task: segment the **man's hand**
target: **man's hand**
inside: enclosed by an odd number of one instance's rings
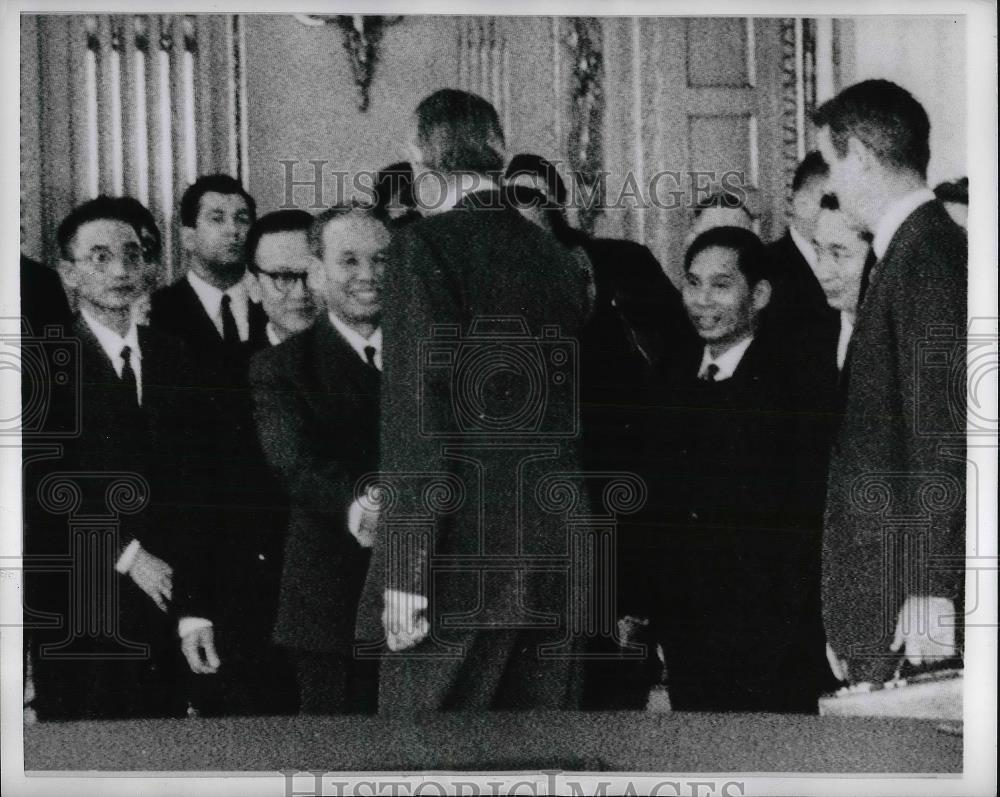
[[[828,642],[826,645],[826,657],[831,670],[835,678],[842,682],[849,682],[849,668],[847,660],[839,658]]]
[[[221,663],[216,651],[214,643],[214,631],[212,626],[204,626],[190,632],[181,638],[181,649],[192,672],[199,674],[212,674],[216,673]]]
[[[917,665],[955,656],[955,609],[952,600],[943,597],[910,595],[900,610],[891,651],[902,651],[910,664]]]
[[[421,595],[397,590],[387,589],[384,593],[384,609],[381,619],[386,632],[387,646],[392,651],[397,652],[416,646],[429,634],[429,620],[421,615],[428,607],[428,599]]]
[[[140,547],[137,551],[128,573],[135,583],[141,589],[154,601],[161,611],[167,612],[167,606],[172,596],[172,569],[170,565]]]
[[[357,530],[352,532],[360,546],[366,548],[370,548],[374,545],[379,514],[377,510],[372,510],[363,508]]]

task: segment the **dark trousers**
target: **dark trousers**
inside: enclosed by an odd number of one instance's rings
[[[284,650],[268,644],[252,652],[229,652],[220,646],[219,655],[222,663],[217,673],[209,675],[189,674],[187,683],[188,701],[200,716],[247,716],[294,715],[298,708],[298,696],[293,669]]]
[[[378,683],[378,660],[357,659],[338,651],[299,651],[292,652],[296,677],[300,694],[300,712],[304,714],[323,715],[354,713],[372,714],[376,711]]]

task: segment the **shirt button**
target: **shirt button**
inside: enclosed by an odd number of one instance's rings
[[[689,514],[689,518],[693,521],[697,521],[699,518],[698,512],[692,511]]]
[[[266,557],[262,554],[258,554],[258,559],[263,562],[264,561],[266,560]]]

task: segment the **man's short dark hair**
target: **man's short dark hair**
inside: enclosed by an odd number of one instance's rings
[[[737,252],[737,266],[751,287],[763,279],[770,279],[770,260],[766,247],[758,236],[751,231],[738,227],[722,226],[710,229],[699,235],[692,243],[685,254],[684,265],[685,272],[689,271],[696,256],[710,248],[723,248]]]
[[[969,205],[968,192],[969,181],[967,176],[956,180],[943,182],[934,188],[935,195],[939,201]]]
[[[896,169],[914,171],[924,180],[930,156],[929,142],[930,124],[924,108],[909,92],[896,84],[886,80],[867,80],[849,87],[821,106],[813,116],[817,128],[829,127],[832,145],[840,158],[846,156],[849,138],[853,136],[874,152],[880,161]]]
[[[792,183],[792,192],[797,192],[809,181],[815,178],[826,178],[829,174],[829,168],[819,151],[815,150],[808,153],[795,170]]]
[[[502,148],[504,144],[504,135],[498,114],[490,103],[478,95],[455,89],[441,89],[424,98],[416,108],[417,130],[417,142],[421,149],[426,165],[433,170],[445,173],[464,172],[483,175],[502,172],[503,166]]]
[[[506,180],[511,180],[520,175],[536,176],[541,178],[545,182],[547,197],[550,201],[562,206],[566,205],[567,193],[566,186],[554,164],[539,155],[531,153],[521,153],[514,156],[509,163],[504,176]]]
[[[322,260],[325,254],[325,245],[323,239],[325,229],[329,223],[335,219],[352,214],[357,214],[375,219],[390,231],[396,228],[375,205],[354,201],[331,206],[313,218],[310,225],[308,235],[310,249],[315,258]]]
[[[388,207],[392,206],[416,210],[416,203],[413,196],[413,183],[414,179],[412,166],[409,162],[403,161],[389,165],[377,173],[374,186],[374,205],[377,211],[384,215],[388,215]]]
[[[57,231],[57,238],[61,259],[68,261],[74,260],[73,242],[77,232],[85,224],[99,220],[110,220],[119,221],[132,227],[140,241],[141,231],[136,225],[134,213],[122,203],[121,198],[102,195],[76,206],[61,222]]]
[[[158,226],[150,210],[136,198],[129,196],[116,197],[126,215],[130,216],[132,225],[136,230],[142,240],[142,229],[148,230],[152,236],[153,242],[153,247],[151,251],[144,250],[144,257],[159,260],[162,250],[162,237]]]
[[[248,232],[245,245],[246,259],[251,269],[255,269],[255,257],[259,243],[263,236],[276,233],[300,231],[307,234],[313,222],[313,216],[305,210],[297,209],[283,209],[266,214],[255,221]]]
[[[211,192],[226,195],[238,194],[245,200],[252,220],[256,218],[256,203],[239,181],[226,174],[211,174],[200,177],[186,189],[182,197],[180,207],[180,216],[182,227],[196,227],[201,198],[207,193]]]
[[[725,190],[719,190],[698,202],[694,209],[694,218],[699,218],[704,211],[710,208],[715,208],[739,210],[743,210],[752,221],[753,215],[747,207],[742,198],[736,194]]]

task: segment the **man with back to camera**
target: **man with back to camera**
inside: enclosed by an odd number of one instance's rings
[[[273,348],[257,354],[250,365],[257,426],[267,454],[290,498],[291,508],[274,641],[289,651],[295,667],[303,713],[326,714],[374,710],[377,691],[376,660],[353,657],[353,644],[358,602],[367,571],[374,530],[374,515],[354,499],[357,480],[378,469],[379,393],[382,363],[381,298],[391,222],[375,208],[342,206],[323,211],[312,225],[309,239],[314,260],[310,280],[328,310],[310,329]]]
[[[526,334],[539,341],[543,325],[556,326],[563,339],[577,337],[587,301],[587,283],[574,258],[556,240],[503,203],[501,191],[490,175],[502,174],[504,138],[496,111],[485,99],[463,91],[443,89],[420,101],[413,119],[410,147],[416,201],[427,217],[401,230],[395,242],[386,286],[380,452],[382,477],[392,480],[396,495],[389,515],[382,516],[359,614],[359,639],[386,641],[389,650],[380,664],[379,711],[406,714],[421,710],[569,707],[579,704],[579,684],[574,663],[566,658],[544,658],[540,645],[564,640],[569,608],[557,576],[518,572],[518,557],[566,556],[567,530],[560,516],[546,513],[530,487],[550,473],[580,473],[572,392],[549,387],[540,428],[501,424],[526,402],[524,375],[503,368],[484,378],[479,394],[458,394],[457,404],[481,407],[475,416],[458,416],[452,400],[464,358],[503,350],[497,336]],[[454,490],[461,483],[459,506],[452,508],[422,497],[423,485],[436,480]],[[435,513],[429,539],[408,538],[398,519]],[[434,373],[425,370],[419,354],[428,340],[441,350]],[[457,335],[437,344],[431,325],[452,324]],[[507,568],[490,565],[510,555],[516,558]],[[555,618],[558,627],[538,625],[543,617]],[[468,563],[449,571],[444,560]],[[452,349],[454,369],[445,365]],[[582,484],[572,484],[583,500]]]
[[[967,270],[967,238],[926,185],[930,126],[925,110],[906,90],[886,80],[868,80],[848,88],[819,108],[815,116],[819,148],[830,168],[830,185],[845,212],[874,233],[872,246],[877,259],[857,319],[845,366],[850,370],[844,416],[832,455],[824,529],[823,600],[827,635],[849,681],[887,681],[903,656],[909,665],[937,664],[957,655],[964,575],[964,403],[955,406],[955,395],[964,397]],[[939,345],[958,353],[945,368],[917,360],[923,342],[933,345],[936,331],[943,331]],[[865,482],[888,482],[890,506],[879,509],[857,499]],[[892,532],[892,517],[919,517],[924,526],[898,539]],[[915,555],[900,561],[900,544],[914,545]],[[930,485],[941,495],[931,506],[923,496]]]

